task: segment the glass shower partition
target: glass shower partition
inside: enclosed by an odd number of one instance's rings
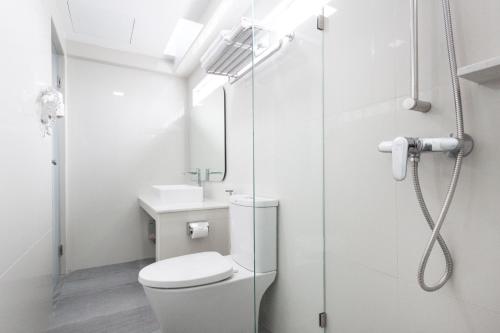
[[[253,235],[254,223],[252,200],[254,196],[253,177],[254,128],[253,123],[254,114],[253,87],[253,0],[231,1],[215,1],[217,7],[205,29],[207,35],[200,35],[199,39],[208,38],[212,40],[207,50],[201,58],[201,74],[195,78],[205,84],[197,84],[198,106],[209,103],[204,98],[217,87],[224,86],[225,148],[225,175],[219,178],[220,182],[210,177],[210,170],[206,170],[204,188],[206,197],[225,202],[229,197],[231,202],[239,200],[237,205],[230,205],[230,221],[231,249],[230,253],[234,269],[232,280],[228,282],[226,295],[232,295],[230,304],[219,303],[217,299],[213,299],[214,307],[227,306],[234,311],[229,320],[221,318],[205,324],[207,329],[218,330],[222,333],[247,333],[256,332],[255,297],[255,276],[252,269],[253,263],[252,256],[254,239]],[[206,138],[201,138],[201,142],[209,146],[212,142]],[[204,120],[199,122],[199,126],[206,126],[206,114]],[[201,152],[206,154],[205,145],[201,145]],[[209,168],[205,165],[199,168]]]
[[[264,295],[257,314],[259,298],[256,294],[255,328],[263,332],[311,333],[324,331],[320,318],[325,309],[324,288],[323,155],[323,64],[322,1],[300,0],[254,0],[253,12],[254,20],[254,65],[251,80],[253,96],[253,192],[256,198],[264,197],[278,200],[277,265],[277,278]],[[258,231],[254,235],[254,244],[259,245],[264,241]],[[259,208],[255,206],[254,225],[258,228]],[[259,273],[255,273],[256,285],[259,280]],[[259,266],[257,255],[255,266]]]

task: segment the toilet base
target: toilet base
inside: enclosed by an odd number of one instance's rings
[[[229,279],[212,284],[198,287],[175,289],[161,289],[144,287],[146,295],[159,322],[162,333],[255,333],[254,326],[258,321],[254,321],[254,274],[235,263],[238,271]],[[257,313],[260,306],[260,302],[264,293],[275,279],[276,271],[267,273],[256,273],[255,278],[255,297]]]

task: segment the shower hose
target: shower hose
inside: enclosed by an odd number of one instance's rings
[[[464,154],[462,147],[456,157],[456,158],[447,194],[436,223],[435,224],[430,214],[424,199],[420,185],[418,170],[419,162],[419,156],[412,156],[413,183],[419,204],[425,218],[432,232],[431,236],[421,260],[418,270],[418,283],[422,289],[429,292],[438,290],[449,280],[453,272],[453,262],[451,254],[445,242],[440,233],[455,192],[460,173]],[[442,5],[444,17],[446,42],[453,94],[456,120],[456,136],[459,141],[463,143],[464,135],[464,126],[460,85],[457,73],[457,67],[453,32],[451,12],[449,0],[442,0]],[[428,261],[436,241],[437,241],[443,253],[446,263],[446,270],[437,283],[431,286],[425,282],[425,272],[427,267]]]

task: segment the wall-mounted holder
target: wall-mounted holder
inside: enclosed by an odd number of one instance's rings
[[[52,130],[56,123],[56,119],[64,116],[64,102],[62,93],[54,88],[50,87],[41,91],[39,96],[37,100],[40,106],[40,119],[42,132],[42,136],[52,135]]]
[[[188,235],[191,239],[195,239],[208,237],[209,233],[210,226],[208,222],[206,221],[199,221],[195,222],[188,222],[187,225],[187,231]]]

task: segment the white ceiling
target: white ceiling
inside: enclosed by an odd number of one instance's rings
[[[122,51],[142,54],[159,58],[163,58],[163,51],[178,19],[183,18],[203,23],[203,15],[209,7],[219,0],[58,0],[59,9],[64,15],[66,39]]]

